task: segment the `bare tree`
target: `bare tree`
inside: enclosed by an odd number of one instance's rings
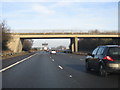
[[[0,22],[0,54],[2,50],[2,24]]]
[[[55,48],[58,50],[65,50],[66,48],[66,46],[63,46],[61,45]]]
[[[24,39],[23,45],[23,49],[24,51],[28,51],[32,48],[33,42],[34,41],[30,39],[26,39],[25,41]]]
[[[91,33],[96,34],[100,33],[100,31],[96,29],[94,30],[88,31],[88,33]]]
[[[5,50],[7,50],[8,49],[7,44],[7,42],[11,39],[10,30],[10,29],[7,25],[5,20],[1,22],[0,23],[0,34],[3,36],[1,37],[0,38],[2,38],[0,44],[2,45],[2,49]]]
[[[112,45],[110,44],[115,45],[116,44],[120,45],[120,40],[116,39],[81,39],[83,40],[79,40],[79,51],[82,51],[80,50],[85,51],[90,51],[97,47],[97,46],[102,45]]]

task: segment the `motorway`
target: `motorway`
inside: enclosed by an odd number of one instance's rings
[[[87,56],[82,56],[73,54],[57,53],[56,55],[50,54],[47,52],[37,52],[29,58],[25,59],[26,60],[14,66],[3,71],[2,72],[2,83],[3,88],[118,88],[119,84],[120,84],[119,79],[120,81],[120,74],[112,74],[107,77],[101,77],[96,71],[88,72],[85,69],[85,57]],[[16,60],[21,60],[24,58],[29,57],[27,56],[21,56],[19,57],[15,57],[10,59],[3,62],[3,66],[4,68],[9,66],[10,65],[10,61],[14,61],[14,63],[18,61]],[[8,61],[8,65],[7,63]]]

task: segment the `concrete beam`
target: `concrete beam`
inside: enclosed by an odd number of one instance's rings
[[[34,35],[36,34],[31,35],[27,34],[29,35],[25,34],[27,35],[20,35],[20,38],[25,38],[23,39],[28,38],[26,39],[31,38],[31,39],[36,38],[73,38],[77,37],[84,38],[117,38],[120,36],[118,35],[109,35],[111,34],[107,35],[89,35],[88,33],[88,35],[74,34],[69,34],[71,35],[67,34],[61,35],[60,34],[58,35],[52,34],[54,35],[36,35],[38,34]]]

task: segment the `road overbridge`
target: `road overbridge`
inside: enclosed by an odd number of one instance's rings
[[[71,33],[65,32],[67,33],[11,33],[12,38],[8,44],[9,49],[13,51],[14,52],[20,52],[22,51],[23,41],[25,39],[53,39],[53,38],[55,39],[60,38],[64,38],[62,39],[66,38],[69,38],[71,42],[70,45],[71,43],[71,48],[70,48],[72,52],[78,52],[78,39],[81,38],[114,38],[118,39],[120,34],[116,33]]]

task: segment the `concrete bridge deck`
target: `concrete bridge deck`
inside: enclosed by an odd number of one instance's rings
[[[82,37],[84,38],[87,37],[85,38],[90,37],[93,38],[91,37],[95,38],[94,37],[98,38],[102,37],[100,38],[104,37],[102,38],[116,38],[120,36],[120,33],[67,33],[69,32],[65,33],[64,32],[62,33],[11,33],[12,35],[16,35],[20,37],[21,38],[32,38],[30,39],[39,38],[70,38],[79,37],[83,38]]]

